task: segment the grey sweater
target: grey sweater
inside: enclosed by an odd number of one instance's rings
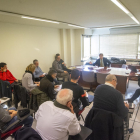
[[[53,70],[54,69],[59,73],[63,73],[64,71],[61,64],[59,62],[55,60],[52,65]]]
[[[11,115],[10,117],[9,112],[4,109],[3,108],[0,104],[0,127],[4,126],[3,125],[11,120]]]
[[[36,87],[37,87],[36,83],[35,85],[32,79],[32,74],[28,73],[25,73],[22,78],[22,86],[26,88],[26,89],[30,91]]]

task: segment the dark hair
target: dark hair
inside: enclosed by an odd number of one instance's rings
[[[61,55],[59,53],[55,55],[55,59],[57,59],[58,55],[59,56]]]
[[[103,57],[103,53],[100,53],[99,56],[102,55]]]
[[[2,66],[3,67],[8,64],[5,64],[7,63],[2,62],[0,64],[0,70]]]
[[[130,66],[131,72],[135,72],[136,74],[137,70],[135,66],[134,66]]]
[[[34,61],[33,59],[33,63],[34,65],[36,61],[38,61],[36,58]]]
[[[48,73],[50,75],[54,75],[52,74],[57,73],[57,71],[53,69],[51,69]]]
[[[73,71],[72,69],[71,75],[71,79],[76,80],[77,80],[80,75],[80,71],[76,69],[74,69]]]

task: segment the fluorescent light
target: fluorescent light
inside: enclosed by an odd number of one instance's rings
[[[127,14],[130,12],[119,2],[120,1],[115,0],[110,0],[115,4]]]
[[[129,16],[138,24],[140,24],[139,22],[129,10],[118,0],[110,0],[115,4]]]
[[[138,24],[140,24],[138,20],[133,16],[134,17],[130,17]]]
[[[88,29],[88,28],[80,26],[69,24],[67,25],[70,26],[71,26],[79,28],[83,28]]]
[[[59,24],[59,22],[48,20],[36,18],[23,16],[20,18],[24,18],[28,19],[41,21],[54,23]]]

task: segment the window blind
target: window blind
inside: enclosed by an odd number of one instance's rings
[[[116,57],[123,58],[136,58],[136,57],[138,53],[138,36],[139,38],[138,34],[121,34],[123,35],[119,34],[121,35],[104,35],[100,36],[100,53],[103,53],[105,57],[106,56]]]
[[[91,39],[91,56],[98,56],[99,54],[100,49],[99,48],[99,36],[92,36]]]

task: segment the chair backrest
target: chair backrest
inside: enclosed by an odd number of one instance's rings
[[[108,74],[97,73],[97,83],[102,84],[106,83],[105,82],[105,79]]]
[[[93,107],[89,112],[85,120],[85,126],[91,129],[92,129],[93,133],[90,136],[90,138],[97,140],[123,140],[123,136],[124,132],[123,127],[123,119],[114,113],[109,111],[104,110],[96,108]],[[102,131],[102,135],[101,133]]]
[[[83,81],[88,82],[95,82],[96,81],[95,74],[93,71],[82,71],[82,77]]]

